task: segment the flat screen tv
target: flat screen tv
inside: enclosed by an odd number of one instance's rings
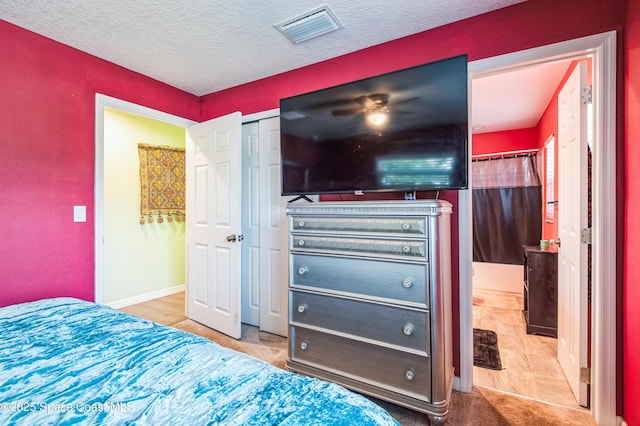
[[[441,190],[466,188],[468,180],[468,128],[467,55],[462,55],[283,99],[280,103],[282,195],[304,195],[311,194]]]

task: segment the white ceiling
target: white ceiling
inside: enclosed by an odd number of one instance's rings
[[[100,1],[74,0],[0,0],[0,17],[4,20],[196,95],[203,95],[301,67],[524,1],[517,0],[399,0],[392,2],[364,0],[288,0],[268,1],[246,0],[223,1],[207,0],[120,0]],[[517,74],[510,75],[507,83],[504,77],[485,77],[473,83],[473,126],[483,126],[482,131],[502,130],[515,120],[526,127],[534,127],[543,111],[534,111],[545,97],[548,102],[557,83],[547,91],[535,85],[539,82],[559,81],[560,66],[549,66],[543,77],[533,75],[531,70],[526,70],[525,83],[519,82]],[[318,38],[294,45],[273,26],[324,4],[328,4],[344,28]],[[524,88],[526,102],[514,97]],[[516,117],[505,118],[507,112]]]
[[[545,110],[569,67],[571,60],[562,60],[532,66],[472,79],[471,121],[473,133],[482,133],[535,127]]]

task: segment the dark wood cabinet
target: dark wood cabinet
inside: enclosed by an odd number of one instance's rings
[[[527,334],[539,334],[557,337],[558,296],[557,275],[558,256],[556,247],[551,247],[547,250],[541,250],[539,246],[524,246],[524,315]]]

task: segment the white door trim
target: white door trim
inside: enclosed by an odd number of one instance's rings
[[[104,108],[108,107],[132,114],[186,128],[197,122],[190,120],[112,97],[96,93],[95,102],[95,153],[94,216],[94,299],[96,303],[103,303],[104,269],[104,250],[103,246],[104,238]]]
[[[616,286],[609,283],[616,283],[616,68],[616,32],[613,31],[476,61],[469,63],[470,79],[507,70],[558,59],[590,55],[593,59],[594,113],[594,131],[592,193],[593,211],[592,222],[593,230],[592,295],[593,323],[592,332],[591,413],[599,425],[616,425]],[[473,381],[472,302],[471,274],[472,248],[468,245],[472,243],[470,190],[459,191],[460,281],[460,376],[456,378],[456,389],[470,393]]]

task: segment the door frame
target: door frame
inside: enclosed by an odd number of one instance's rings
[[[95,101],[95,158],[94,211],[94,297],[95,303],[103,303],[104,275],[104,173],[104,108],[108,107],[131,114],[181,127],[187,128],[198,123],[194,121],[173,115],[105,95],[96,92]]]
[[[610,286],[606,283],[616,283],[616,207],[616,64],[617,33],[612,31],[475,61],[469,63],[469,82],[481,76],[560,59],[589,56],[593,57],[593,93],[594,123],[592,191],[593,214],[592,221],[592,310],[591,414],[598,424],[616,424],[616,334],[616,301],[617,285]],[[458,192],[460,246],[459,250],[460,302],[460,371],[455,380],[455,389],[470,393],[473,383],[472,291],[471,281],[472,245],[472,215],[471,190],[463,190]],[[470,142],[468,158],[470,162],[472,147]]]
[[[198,122],[109,96],[96,92],[95,99],[95,135],[94,208],[94,298],[96,303],[103,303],[104,283],[104,180],[104,107],[112,108],[120,111],[177,126],[182,127],[186,129],[198,123]],[[274,117],[279,115],[279,108],[242,116],[242,123],[257,121],[261,119]]]

